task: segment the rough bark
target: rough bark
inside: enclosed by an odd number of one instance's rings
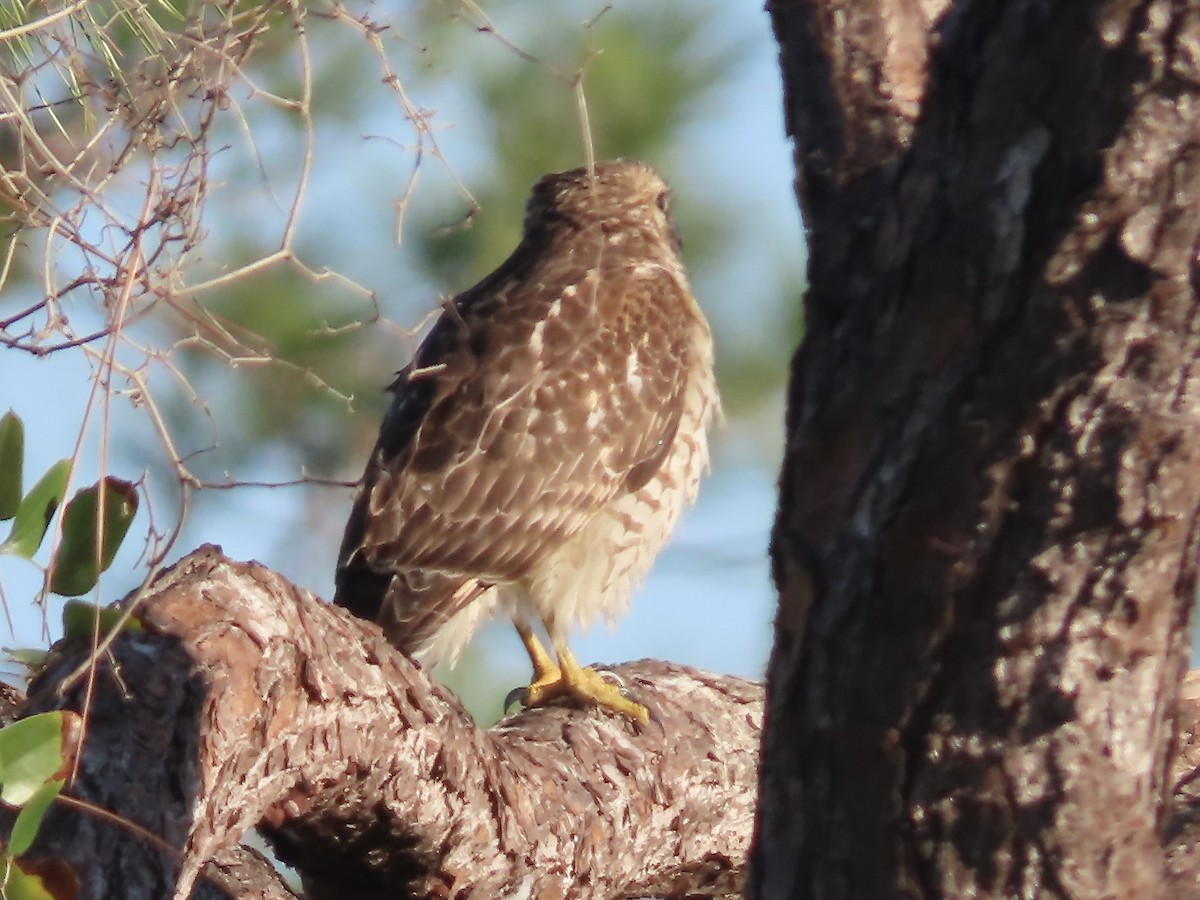
[[[740,893],[754,805],[762,692],[758,684],[647,660],[613,668],[653,715],[644,729],[608,713],[553,706],[508,717],[488,731],[477,728],[450,692],[386,643],[378,629],[322,602],[257,564],[228,562],[215,548],[202,548],[162,575],[134,606],[144,631],[122,633],[100,657],[91,678],[69,679],[91,652],[90,646],[60,644],[30,691],[28,710],[87,707],[87,738],[69,794],[116,815],[108,818],[56,806],[35,847],[36,855],[65,858],[82,878],[82,898],[186,896],[198,881],[195,897],[287,897],[236,844],[245,831],[261,824],[283,859],[302,872],[309,898],[723,896]],[[162,840],[158,845],[119,822],[126,819]]]
[[[1171,780],[1174,787],[1170,811],[1163,823],[1164,844],[1166,851],[1167,882],[1163,892],[1165,896],[1182,900],[1196,896],[1200,882],[1200,774],[1200,670],[1187,673],[1181,693],[1178,714],[1178,750],[1172,764]]]
[[[1178,837],[1169,770],[1196,583],[1200,478],[1200,329],[1195,290],[1200,229],[1200,8],[1181,2],[773,0],[769,7],[781,48],[788,124],[795,141],[798,193],[811,237],[807,335],[794,362],[773,560],[781,600],[768,679],[762,804],[751,897],[1155,897],[1170,889],[1162,845]]]

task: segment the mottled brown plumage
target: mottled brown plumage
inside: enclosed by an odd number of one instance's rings
[[[690,292],[668,210],[669,190],[649,165],[618,161],[546,176],[532,190],[520,245],[494,273],[452,300],[391,389],[394,395],[350,516],[338,562],[336,602],[381,624],[393,644],[427,661],[455,657],[479,622],[500,602],[513,617],[535,661],[533,703],[566,692],[621,709],[620,704],[578,685],[578,668],[565,645],[570,624],[624,611],[631,587],[642,578],[695,490],[707,460],[706,430],[717,403],[709,329]],[[530,623],[543,621],[563,666],[563,677],[532,637]]]

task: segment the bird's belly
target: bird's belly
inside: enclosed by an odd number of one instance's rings
[[[500,587],[499,597],[517,621],[543,621],[552,635],[565,636],[574,623],[587,627],[602,615],[611,622],[627,611],[631,592],[641,583],[658,553],[673,532],[683,508],[695,500],[699,481],[708,464],[707,430],[717,402],[710,369],[705,368],[696,375],[685,398],[685,408],[672,450],[655,476],[638,490],[618,497],[570,539],[517,582]]]

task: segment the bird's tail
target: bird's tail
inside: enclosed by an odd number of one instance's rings
[[[486,617],[492,606],[484,595],[491,591],[492,585],[471,578],[425,570],[416,570],[394,573],[376,571],[356,556],[338,570],[334,602],[356,616],[380,624],[389,642],[406,653],[430,664],[445,660],[454,661],[481,619]]]

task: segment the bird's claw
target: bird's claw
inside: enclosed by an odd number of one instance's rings
[[[518,700],[526,707],[542,706],[559,699],[566,698],[586,706],[599,706],[645,724],[650,719],[647,708],[628,697],[624,691],[624,681],[615,673],[588,668],[562,669],[554,673],[546,673],[527,687],[516,689],[509,694],[506,709],[514,700]]]
[[[504,714],[507,715],[515,711],[515,707],[519,706],[526,709],[529,705],[528,700],[528,686],[521,686],[512,689],[506,696],[503,705]]]
[[[606,669],[598,669],[590,668],[587,670],[593,672],[598,676],[614,686],[624,694],[626,685],[625,679],[616,672]]]

